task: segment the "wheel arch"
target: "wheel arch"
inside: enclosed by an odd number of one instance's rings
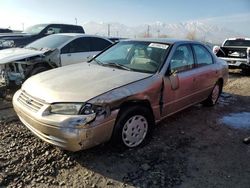
[[[222,89],[224,84],[224,82],[223,78],[219,78],[217,82],[220,84],[220,93],[222,93]]]
[[[142,100],[132,100],[123,102],[120,106],[120,109],[117,116],[118,118],[123,111],[125,109],[131,106],[141,106],[146,108],[149,109],[149,110],[152,115],[153,120],[155,121],[154,113],[149,100],[146,99]]]
[[[148,141],[152,134],[152,132],[155,126],[155,120],[153,112],[149,101],[145,99],[141,99],[143,100],[131,100],[123,102],[120,106],[119,112],[118,113],[116,117],[115,123],[113,128],[110,141],[115,146],[119,146],[120,150],[122,147],[124,150],[124,142],[121,146],[122,141],[121,137],[122,133],[120,132],[122,129],[121,124],[118,122],[123,121],[124,117],[126,117],[126,113],[136,112],[135,111],[135,109],[146,109],[148,112],[148,116],[144,116],[147,117],[148,117],[150,122],[152,122],[153,123],[149,123],[149,130],[146,137],[147,137],[146,140],[142,141],[145,142],[141,145],[143,145]]]

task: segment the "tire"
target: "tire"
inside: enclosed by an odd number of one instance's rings
[[[222,84],[220,82],[216,82],[215,86],[214,86],[212,91],[208,97],[204,102],[203,100],[203,105],[206,106],[214,106],[217,102],[221,93],[222,89]]]
[[[31,71],[30,76],[32,76],[39,73],[49,70],[49,68],[44,66],[39,66],[37,67],[36,67]]]
[[[152,133],[152,129],[154,126],[154,119],[152,114],[150,110],[144,107],[140,106],[129,106],[125,109],[122,109],[122,110],[118,116],[116,122],[113,132],[112,138],[111,140],[113,145],[117,147],[120,149],[133,148],[144,145],[149,139],[150,138]]]
[[[248,76],[250,75],[250,68],[246,69],[242,69],[241,71],[243,75]]]

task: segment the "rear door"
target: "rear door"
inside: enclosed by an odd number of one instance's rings
[[[196,72],[196,76],[195,89],[197,102],[199,102],[207,98],[215,84],[218,79],[219,70],[218,69],[210,52],[203,46],[199,44],[194,44],[192,45],[196,61],[196,66],[195,70]]]
[[[194,97],[195,83],[195,72],[194,68],[195,64],[193,53],[190,44],[184,44],[186,45],[181,45],[176,48],[171,58],[168,72],[169,75],[165,76],[164,80],[163,103],[163,111],[161,115],[166,116],[176,112],[190,105],[195,101]]]
[[[91,42],[90,37],[82,37],[74,40],[69,43],[61,49],[61,66],[64,66],[76,63],[84,62],[88,60],[88,57],[92,55],[91,48],[90,46]]]

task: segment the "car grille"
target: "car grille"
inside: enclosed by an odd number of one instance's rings
[[[40,101],[29,95],[24,91],[22,91],[18,98],[18,101],[22,104],[27,107],[31,110],[35,112],[39,111],[43,106],[44,104]]]

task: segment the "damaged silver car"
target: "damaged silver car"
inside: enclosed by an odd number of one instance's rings
[[[106,48],[112,44],[113,42],[105,38],[94,36],[82,34],[66,33],[68,34],[58,34],[50,35],[46,37],[40,39],[28,45],[23,48],[15,48],[5,49],[0,51],[0,86],[21,85],[22,82],[29,77],[38,73],[54,68],[72,64],[86,61],[90,58],[99,53]]]
[[[190,106],[201,102],[205,105],[212,106],[216,103],[228,78],[228,68],[226,62],[217,58],[206,46],[199,42],[167,39],[149,39],[147,40],[128,40],[117,43],[100,54],[88,63],[81,63],[56,69],[36,75],[30,78],[23,84],[21,89],[14,94],[13,101],[14,108],[22,123],[36,135],[47,142],[70,151],[76,151],[88,148],[110,140],[119,147],[132,148],[142,145],[149,137],[155,124],[164,118]]]

